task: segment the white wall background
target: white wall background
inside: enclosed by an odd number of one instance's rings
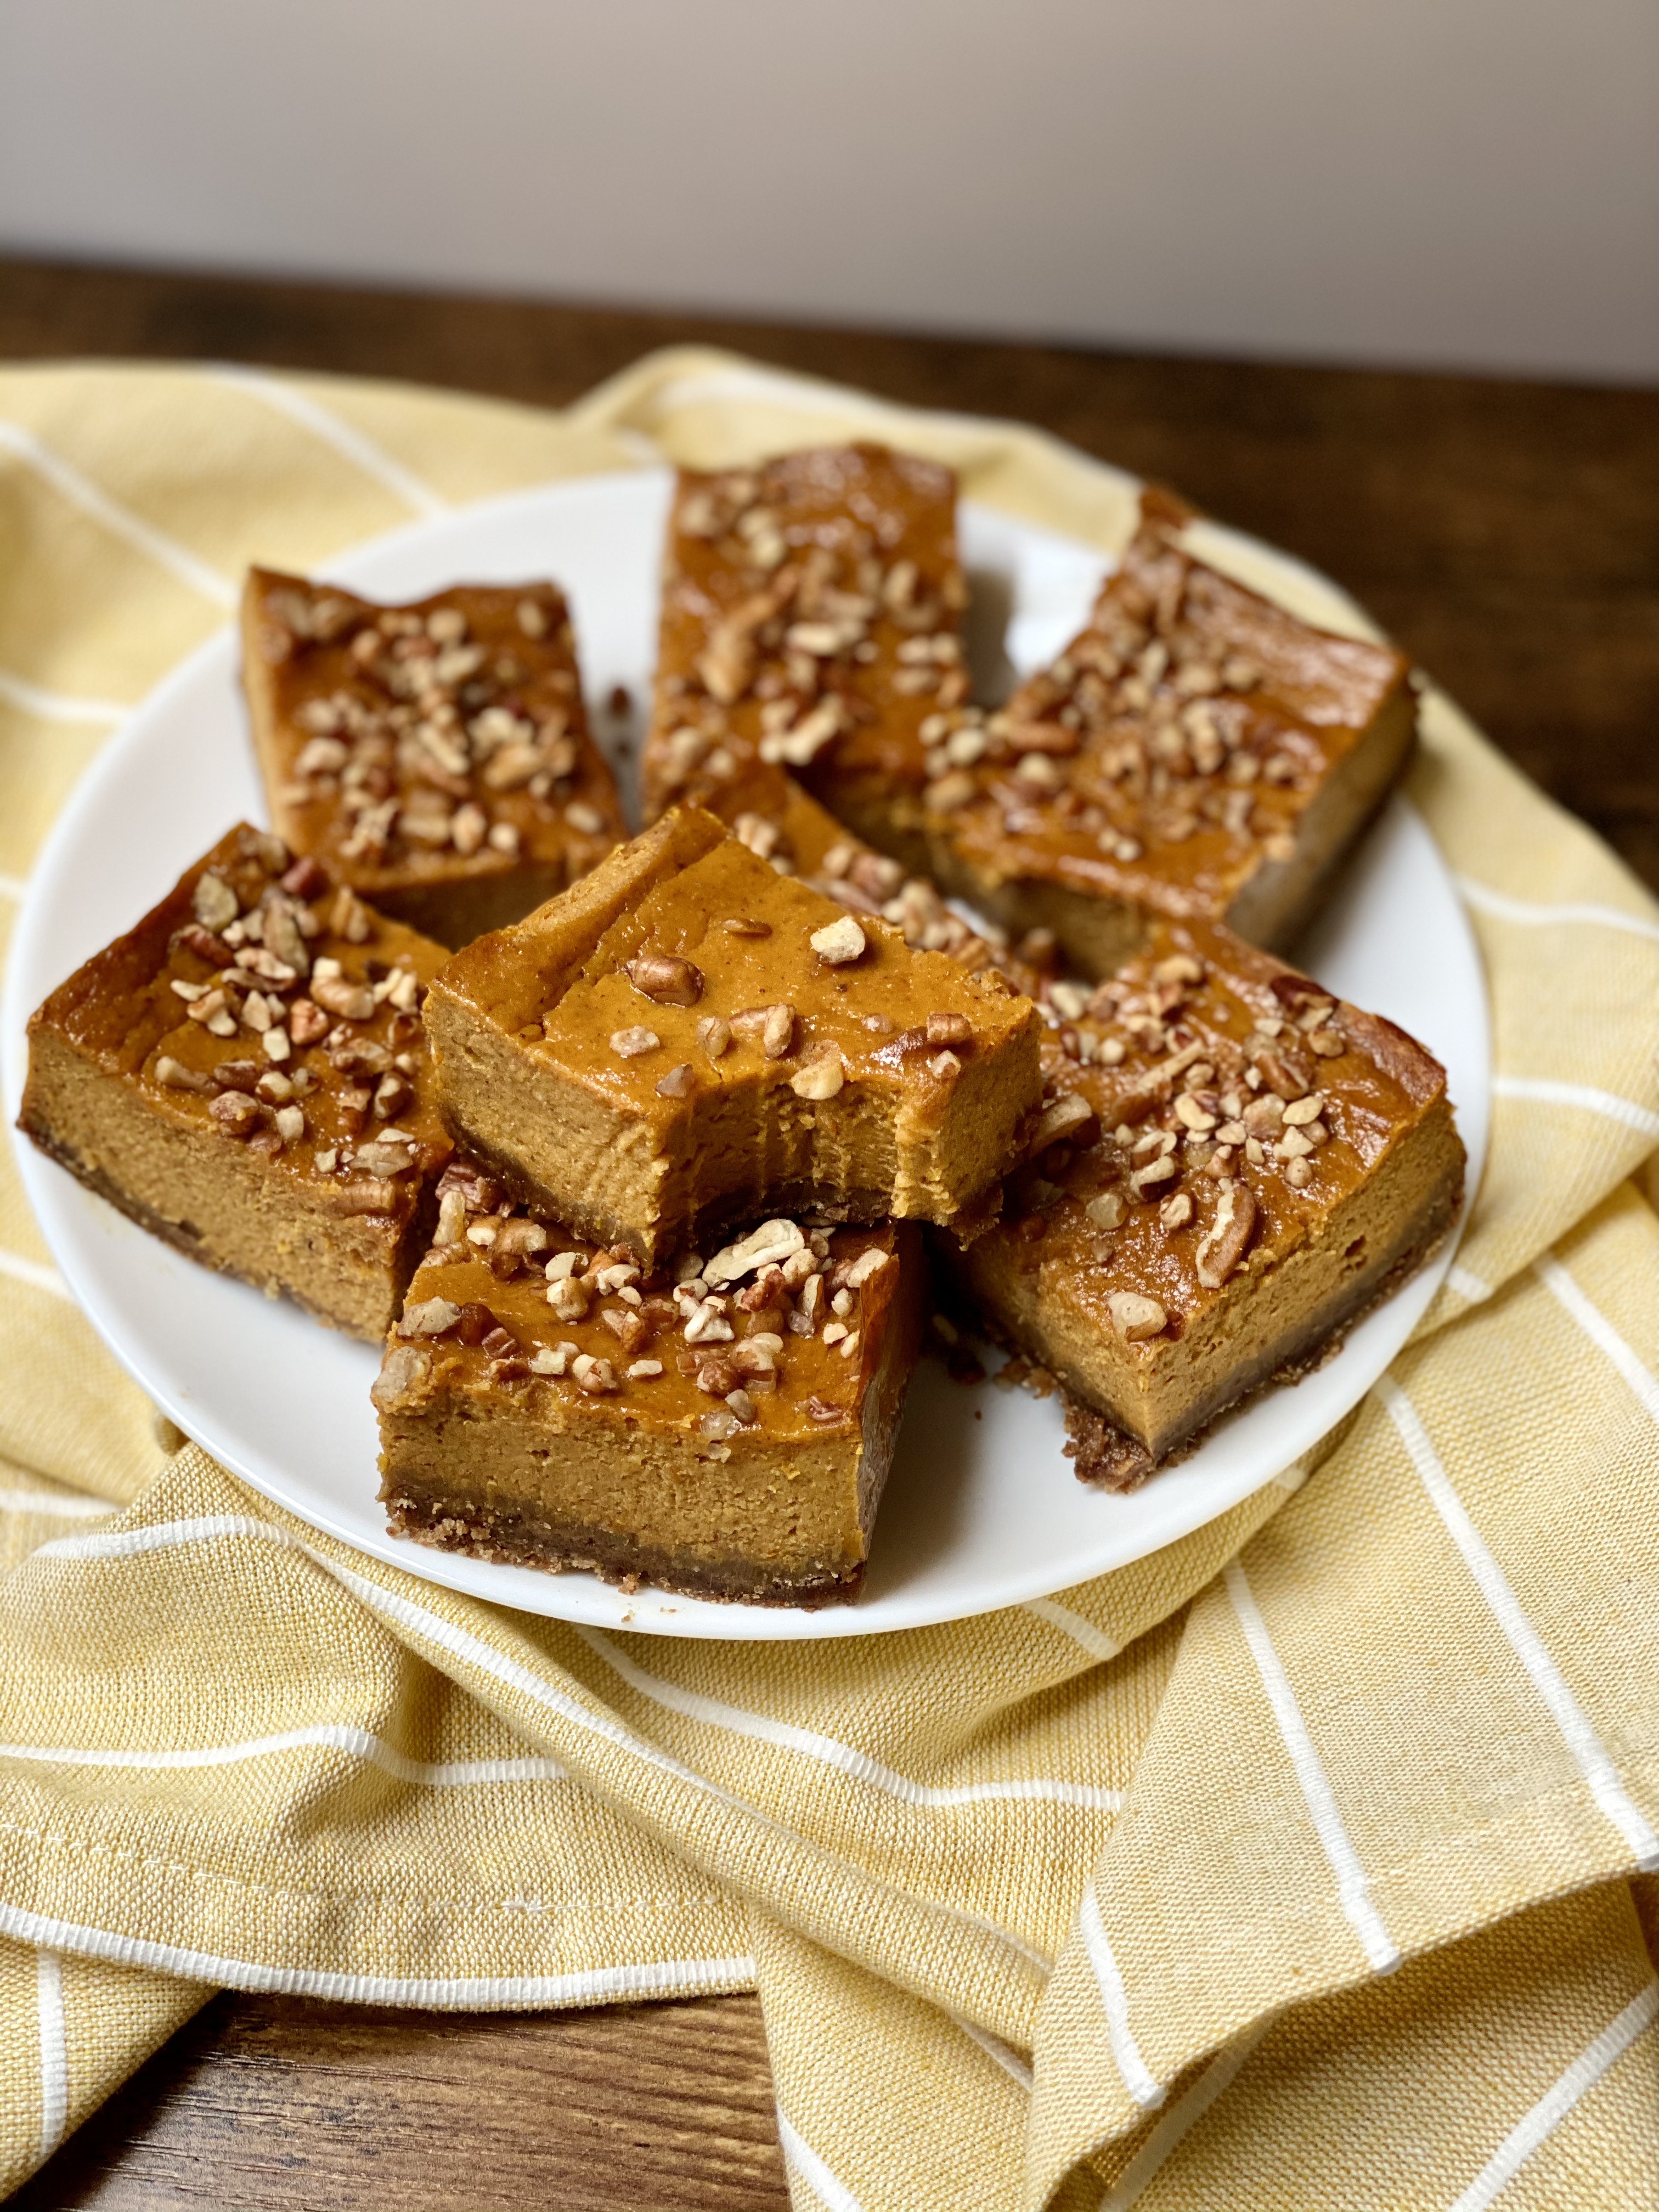
[[[1659,380],[1659,6],[1655,0],[0,0],[0,249],[1162,348]]]

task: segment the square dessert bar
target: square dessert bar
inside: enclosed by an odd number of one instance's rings
[[[996,1210],[1000,1176],[1039,1100],[1038,1012],[991,970],[974,975],[940,954],[911,951],[896,928],[856,916],[769,865],[704,810],[679,808],[528,920],[468,946],[444,969],[425,1007],[441,1111],[515,1194],[605,1244],[624,1244],[651,1266],[680,1245],[768,1208],[841,1219],[924,1218],[966,1231]]]
[[[1000,1334],[1056,1376],[1073,1401],[1073,1451],[1083,1479],[1132,1487],[1228,1407],[1269,1379],[1316,1362],[1345,1328],[1425,1257],[1453,1224],[1461,1202],[1465,1162],[1438,1063],[1396,1027],[1348,1005],[1276,960],[1210,927],[1153,924],[1143,951],[1091,995],[1045,1048],[1048,1101],[1029,1163],[1010,1182],[1006,1217],[960,1257],[961,1273]]]
[[[971,709],[934,723],[923,803],[931,871],[947,890],[976,902],[1011,929],[1050,928],[1076,965],[1098,978],[1135,947],[1141,913],[1222,921],[1253,944],[1284,949],[1316,909],[1341,859],[1400,775],[1415,741],[1415,710],[1406,659],[1392,649],[1318,630],[1192,556],[1181,542],[1187,514],[1165,495],[1147,495],[1139,529],[1083,629],[1055,661],[988,719]],[[907,790],[895,792],[890,828],[862,823],[871,841],[896,851],[911,849],[913,803]]]
[[[1041,973],[998,933],[988,936],[973,927],[949,905],[928,878],[908,876],[900,862],[869,846],[837,822],[786,769],[754,757],[727,776],[711,778],[699,771],[691,780],[686,799],[719,815],[749,848],[779,872],[791,875],[860,915],[872,915],[897,927],[913,950],[944,952],[969,969],[994,969],[1018,991],[1034,998],[1041,994]]]
[[[788,1218],[767,1221],[705,1261],[693,1253],[650,1277],[625,1247],[598,1248],[511,1206],[495,1177],[456,1162],[441,1182],[437,1239],[417,1273],[374,1390],[382,1433],[382,1492],[392,1532],[445,1549],[544,1569],[585,1568],[629,1588],[641,1580],[708,1597],[811,1607],[857,1595],[920,1337],[925,1263],[915,1230],[894,1225],[808,1231]]]
[[[684,798],[695,774],[715,784],[757,757],[794,769],[842,821],[867,836],[866,821],[886,823],[901,796],[919,820],[929,720],[969,697],[959,623],[968,597],[955,543],[956,478],[949,469],[875,444],[788,453],[759,468],[682,475],[668,525],[658,670],[642,771],[648,815]]]
[[[625,834],[612,777],[589,733],[565,599],[555,585],[460,586],[408,606],[382,607],[333,586],[255,568],[248,575],[242,608],[243,673],[255,745],[275,827],[296,853],[313,856],[384,912],[453,947],[528,912],[590,868]]]
[[[20,1128],[82,1182],[190,1257],[296,1301],[325,1322],[370,1340],[383,1337],[430,1231],[433,1180],[453,1149],[428,1097],[428,1054],[418,1008],[446,954],[441,947],[375,913],[308,857],[295,861],[280,839],[243,825],[228,835],[132,929],[82,965],[33,1016]]]

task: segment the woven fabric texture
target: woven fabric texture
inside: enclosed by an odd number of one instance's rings
[[[65,1297],[6,1156],[0,1180],[0,2183],[13,2188],[218,1985],[428,2007],[543,2007],[757,1987],[763,2005],[792,2190],[804,2212],[964,2212],[964,2208],[1653,2207],[1659,2193],[1659,909],[1601,846],[1506,766],[1443,695],[1429,692],[1413,793],[1465,891],[1490,980],[1497,1078],[1492,1156],[1455,1268],[1394,1370],[1310,1462],[1179,1545],[1057,1599],[943,1628],[816,1645],[683,1643],[589,1631],[495,1610],[360,1557],[281,1515],[167,1429]],[[246,562],[310,567],[379,530],[529,483],[663,459],[725,464],[821,438],[880,435],[954,463],[974,496],[1110,549],[1133,521],[1123,479],[1030,429],[912,413],[712,354],[656,356],[561,416],[396,386],[225,371],[74,366],[0,372],[0,925],[9,930],[52,818],[125,709],[225,619]]]

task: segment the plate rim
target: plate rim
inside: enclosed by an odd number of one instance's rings
[[[1114,1572],[1194,1533],[1277,1480],[1319,1440],[1316,1437],[1243,1489],[1170,1529],[1127,1542],[1109,1565],[1078,1575],[1034,1566],[988,1601],[953,1607],[928,1606],[901,1618],[872,1618],[874,1607],[857,1604],[819,1609],[731,1605],[654,1592],[677,1607],[674,1617],[615,1618],[623,1596],[604,1583],[605,1617],[469,1589],[467,1571],[487,1564],[336,1525],[316,1503],[301,1504],[216,1443],[202,1446],[262,1497],[349,1549],[438,1586],[535,1617],[697,1640],[793,1642],[902,1632],[1025,1605]],[[124,1370],[185,1435],[193,1437],[192,1410],[138,1355],[73,1240],[57,1237],[52,1166],[15,1126],[26,1062],[27,1010],[20,1008],[19,982],[45,933],[48,894],[81,839],[84,817],[98,816],[100,791],[174,700],[235,660],[234,619],[216,628],[129,709],[76,783],[40,849],[14,927],[4,981],[3,1094],[21,1182],[43,1238],[76,1304]],[[1479,1003],[1479,1061],[1486,1075],[1482,1097],[1460,1103],[1460,1131],[1470,1152],[1467,1201],[1451,1234],[1424,1267],[1376,1311],[1394,1311],[1407,1322],[1379,1373],[1397,1356],[1449,1272],[1480,1185],[1491,1120],[1491,1010],[1483,961],[1452,872],[1414,805],[1397,791],[1389,805],[1407,816],[1444,881]],[[354,571],[441,537],[459,523],[488,529],[495,519],[534,512],[543,502],[639,491],[672,473],[666,464],[647,463],[527,485],[398,526],[331,553],[314,573],[350,586]],[[1376,635],[1366,611],[1316,568],[1246,533],[1213,525],[1252,563],[1316,589],[1330,605]],[[1000,524],[1109,563],[1113,556],[1097,545],[987,501],[963,500],[963,508],[981,507]],[[595,1583],[592,1577],[490,1567],[488,1571],[530,1577],[536,1595]],[[901,1590],[879,1601],[903,1614]],[[1358,1406],[1375,1382],[1373,1376],[1350,1401]]]

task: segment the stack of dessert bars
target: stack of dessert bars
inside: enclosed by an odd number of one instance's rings
[[[1397,653],[1313,629],[1191,555],[1187,509],[1156,493],[1080,635],[995,711],[971,698],[952,476],[888,448],[854,445],[680,480],[668,529],[659,660],[641,770],[648,828],[627,842],[615,783],[587,725],[567,605],[556,586],[460,586],[412,606],[380,607],[336,587],[255,570],[244,604],[245,684],[274,830],[235,828],[133,930],[81,968],[33,1017],[22,1127],[74,1174],[174,1246],[379,1343],[382,1497],[395,1533],[477,1556],[732,1600],[812,1607],[857,1595],[915,1359],[927,1346],[971,1376],[975,1335],[1012,1354],[1005,1371],[1062,1392],[1078,1475],[1119,1490],[1144,1481],[1254,1389],[1303,1371],[1441,1240],[1460,1206],[1464,1161],[1437,1064],[1396,1027],[1340,1000],[1281,960],[1410,756],[1414,694]]]

